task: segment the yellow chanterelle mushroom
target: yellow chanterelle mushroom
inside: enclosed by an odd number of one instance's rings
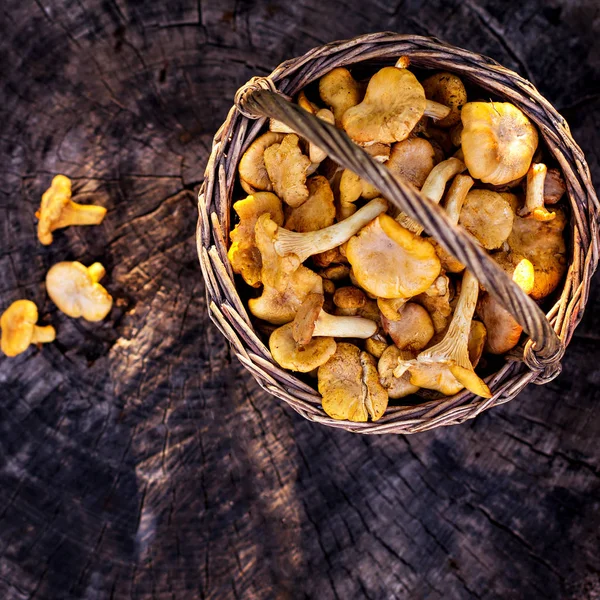
[[[461,138],[464,160],[471,176],[484,182],[495,185],[502,185],[524,176],[529,168],[538,145],[538,134],[536,129],[524,113],[511,103],[503,102],[471,102],[464,105],[461,112],[463,128]]]
[[[38,240],[45,245],[51,244],[53,240],[52,232],[57,229],[75,225],[97,225],[102,222],[107,212],[106,208],[99,206],[78,204],[71,201],[71,180],[63,175],[58,175],[53,178],[51,187],[43,194],[40,207],[36,214],[38,220]]]
[[[31,344],[42,343],[48,343],[54,341],[56,334],[54,327],[50,326],[41,327],[36,325],[38,318],[38,309],[32,301],[26,300],[19,300],[12,303],[0,317],[1,340],[0,345],[2,351],[6,356],[13,357],[24,352]]]
[[[48,272],[46,276],[46,286],[49,296],[59,309],[68,316],[76,318],[81,317],[90,322],[99,321],[105,318],[112,308],[113,299],[107,291],[98,281],[107,273],[101,263],[94,263],[89,268],[78,262],[61,262],[54,265]]]

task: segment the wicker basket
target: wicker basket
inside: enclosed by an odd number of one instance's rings
[[[267,78],[254,78],[237,92],[236,101],[215,137],[199,196],[198,253],[206,285],[210,317],[229,342],[238,358],[265,390],[279,398],[309,420],[355,432],[369,434],[420,432],[440,426],[461,423],[496,405],[512,400],[528,383],[544,384],[560,374],[560,360],[584,311],[590,280],[598,262],[598,202],[583,153],[571,137],[567,123],[528,81],[486,57],[426,37],[379,33],[321,46],[280,65]],[[515,317],[530,338],[513,352],[499,371],[485,380],[494,394],[487,400],[464,391],[454,396],[426,402],[416,406],[390,407],[378,422],[359,423],[334,420],[321,409],[321,396],[311,387],[274,363],[269,351],[255,331],[238,293],[227,257],[231,204],[238,163],[244,151],[263,129],[267,115],[292,126],[301,135],[325,150],[334,161],[356,172],[376,186],[384,196],[417,221],[449,251],[458,258]],[[388,171],[371,158],[334,127],[323,123],[286,100],[333,68],[368,61],[393,63],[400,55],[408,55],[413,66],[453,72],[519,107],[537,126],[548,147],[563,170],[571,209],[569,266],[561,296],[546,316],[461,228],[451,225],[444,211],[390,176]]]

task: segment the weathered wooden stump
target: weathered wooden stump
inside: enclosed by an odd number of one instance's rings
[[[394,598],[521,598],[592,599],[600,596],[600,481],[598,383],[597,285],[564,363],[564,375],[545,387],[531,387],[516,400],[465,425],[408,437],[362,437],[311,425],[262,392],[235,360],[208,319],[195,247],[195,197],[211,142],[240,84],[313,46],[370,31],[389,30],[433,35],[491,56],[531,79],[568,119],[599,182],[600,62],[600,14],[593,2],[444,1],[386,4],[261,1],[126,2],[122,0],[8,1],[3,7],[0,47],[1,91],[0,309],[21,297],[37,302],[43,322],[57,326],[58,342],[13,359],[0,358],[0,595],[1,599],[241,598],[389,599]],[[46,269],[59,260],[102,261],[116,304],[107,321],[94,325],[65,317],[48,301],[43,284]],[[110,210],[102,227],[64,229],[47,249],[36,242],[34,213],[41,194],[56,172],[72,177],[77,200],[105,205]]]

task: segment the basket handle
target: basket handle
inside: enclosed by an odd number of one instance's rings
[[[410,217],[419,223],[449,252],[468,268],[493,296],[516,320],[531,338],[525,346],[524,361],[534,371],[549,369],[555,376],[560,370],[560,361],[564,353],[564,346],[543,312],[538,306],[489,256],[480,244],[461,227],[454,225],[442,208],[430,200],[415,188],[393,177],[390,171],[376,161],[350,139],[345,132],[317,118],[277,93],[273,81],[267,78],[255,78],[237,91],[235,102],[239,111],[248,118],[270,117],[285,123],[300,135],[326,152],[329,157],[340,165],[354,172],[377,188],[385,198]]]

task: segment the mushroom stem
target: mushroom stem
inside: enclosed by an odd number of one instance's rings
[[[106,271],[102,264],[98,262],[91,264],[91,266],[87,268],[91,279],[95,283],[99,282],[105,275]]]
[[[277,232],[274,247],[278,255],[282,257],[291,254],[295,254],[301,262],[313,255],[335,248],[346,242],[360,230],[379,215],[387,210],[388,206],[387,201],[382,198],[376,198],[368,203],[347,219],[318,231],[302,233],[292,232],[280,227]]]
[[[466,165],[459,159],[452,157],[441,162],[433,168],[427,177],[423,186],[421,192],[434,203],[439,204],[444,194],[445,189],[448,182],[451,178],[461,173],[466,169]],[[423,227],[404,213],[400,213],[396,219],[401,225],[417,235],[420,235],[423,231]]]
[[[449,189],[446,197],[445,208],[448,215],[454,224],[458,224],[461,210],[468,193],[474,184],[474,180],[469,175],[462,175],[458,174],[454,179]]]
[[[339,316],[331,315],[321,310],[316,322],[313,337],[332,337],[355,338],[366,339],[371,337],[377,332],[378,326],[373,320],[355,316]]]
[[[544,188],[547,171],[547,167],[543,163],[532,164],[527,173],[526,196],[525,205],[519,212],[520,217],[530,215],[536,220],[541,221],[550,221],[554,219],[556,215],[554,212],[550,212],[545,208],[544,201]]]
[[[90,205],[83,205],[70,201],[62,211],[59,218],[54,224],[52,229],[57,229],[67,227],[73,225],[97,225],[102,222],[107,212],[106,208],[100,206]]]
[[[405,361],[399,360],[398,366],[394,372],[395,377],[401,377],[407,370],[411,371],[411,384],[437,389],[445,394],[454,393],[465,387],[474,394],[484,397],[491,397],[491,393],[488,387],[475,373],[469,358],[468,346],[471,324],[477,301],[479,290],[479,282],[469,271],[465,271],[462,281],[461,291],[451,323],[442,341],[428,349],[420,353],[415,361]]]
[[[441,120],[446,117],[450,114],[451,110],[450,108],[440,103],[436,102],[432,100],[427,100],[424,115],[431,118],[435,121]]]
[[[49,343],[54,341],[56,337],[56,332],[54,326],[34,326],[31,341],[32,344],[39,343]]]

